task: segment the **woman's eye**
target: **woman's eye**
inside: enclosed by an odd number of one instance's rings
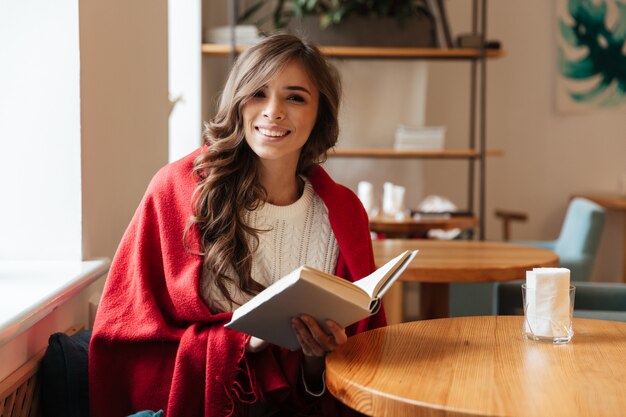
[[[303,97],[299,95],[290,95],[289,97],[288,95],[288,100],[293,101],[299,103],[304,103],[305,101],[304,97]]]
[[[253,94],[253,97],[258,98],[260,98],[265,97],[265,93],[261,90],[258,91]]]

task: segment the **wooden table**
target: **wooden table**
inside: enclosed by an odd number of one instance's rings
[[[575,197],[580,197],[588,199],[605,208],[611,210],[626,212],[626,195],[622,195],[617,193],[577,193],[572,196]],[[623,263],[623,282],[626,282],[626,215],[624,221],[623,253],[622,257]]]
[[[559,266],[558,255],[552,251],[542,248],[518,245],[504,242],[493,242],[461,240],[393,239],[373,240],[375,261],[378,266],[382,265],[405,250],[419,249],[419,253],[399,279],[403,281],[420,282],[420,319],[447,317],[449,309],[449,283],[494,282],[525,278],[525,272],[535,267]],[[396,291],[394,299],[386,298],[385,307],[390,323],[402,322],[402,295]],[[401,288],[397,284],[394,288]]]
[[[329,391],[347,405],[369,416],[444,416],[448,417],[471,416],[547,417],[572,416],[623,416],[626,412],[626,323],[574,318],[574,338],[566,345],[544,344],[527,340],[521,333],[523,318],[519,316],[484,316],[442,319],[404,323],[363,333],[350,338],[347,343],[326,358],[326,383]]]
[[[401,237],[406,238],[416,234],[425,233],[432,229],[441,229],[448,230],[457,228],[466,230],[478,227],[478,219],[474,216],[457,216],[446,218],[430,218],[418,219],[408,218],[397,220],[393,218],[382,216],[371,216],[369,220],[370,230],[377,233],[382,233],[391,238]]]

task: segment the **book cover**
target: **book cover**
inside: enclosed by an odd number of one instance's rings
[[[325,320],[330,319],[345,327],[376,313],[380,307],[381,298],[414,258],[418,251],[405,251],[369,275],[353,283],[347,280],[307,266],[301,266],[265,289],[235,311],[231,320],[225,327],[243,332],[280,346],[296,351],[300,346],[291,325],[292,317],[307,314],[315,317],[322,328],[327,331]]]

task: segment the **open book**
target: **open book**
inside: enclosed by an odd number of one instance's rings
[[[294,351],[300,347],[291,324],[291,318],[305,313],[315,318],[324,330],[328,331],[325,323],[326,319],[331,319],[345,327],[376,313],[380,309],[381,298],[416,255],[418,251],[406,251],[369,275],[353,283],[347,280],[307,266],[301,266],[265,289],[235,311],[230,322],[224,325],[228,328],[240,331]]]

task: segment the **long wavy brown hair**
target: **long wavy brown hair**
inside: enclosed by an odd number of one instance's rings
[[[214,281],[227,301],[234,303],[226,284],[231,281],[246,294],[253,295],[265,288],[251,277],[252,255],[259,242],[258,235],[259,231],[247,225],[244,220],[244,211],[257,209],[267,198],[266,190],[260,184],[258,174],[258,158],[245,141],[242,110],[246,102],[289,62],[296,60],[306,68],[308,76],[319,91],[319,104],[316,122],[308,139],[301,151],[296,174],[306,176],[314,165],[324,161],[328,150],[336,144],[339,130],[338,115],[341,93],[339,78],[335,69],[327,63],[317,48],[295,36],[284,34],[278,34],[269,37],[248,49],[240,55],[231,71],[219,101],[217,115],[205,126],[204,139],[208,149],[194,160],[193,171],[199,182],[194,194],[193,215],[190,219],[189,226],[196,226],[200,231],[204,277]]]

